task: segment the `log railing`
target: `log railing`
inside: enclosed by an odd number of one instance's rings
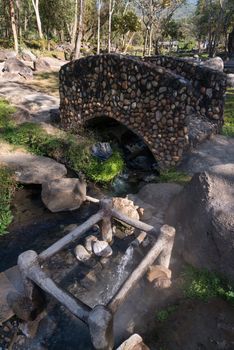
[[[35,251],[27,251],[21,254],[18,259],[18,264],[24,283],[25,294],[33,303],[33,291],[36,286],[56,299],[70,311],[74,315],[86,323],[89,327],[92,342],[95,349],[104,350],[109,350],[113,349],[114,340],[113,331],[113,316],[123,302],[140,279],[154,262],[158,257],[158,263],[168,269],[175,235],[175,228],[164,224],[159,231],[152,226],[138,220],[132,219],[113,208],[112,200],[108,199],[100,201],[100,208],[98,212],[92,216],[85,222],[49,247],[38,255]],[[100,223],[102,239],[111,242],[113,237],[112,226],[112,219],[117,219],[126,223],[129,225],[142,231],[135,241],[141,242],[145,237],[147,233],[159,234],[157,240],[144,258],[122,285],[107,305],[97,305],[93,309],[56,285],[56,284],[46,273],[41,266],[44,261],[60,251],[72,242],[80,238],[95,224]],[[87,200],[98,203],[98,200],[87,196]]]

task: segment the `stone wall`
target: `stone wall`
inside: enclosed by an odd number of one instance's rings
[[[191,102],[191,84],[162,68],[130,57],[113,54],[108,55],[92,56],[68,63],[60,69],[60,100],[61,122],[63,128],[78,131],[80,126],[90,119],[104,116],[112,118],[120,122],[142,138],[148,146],[161,168],[176,166],[188,144],[188,130],[186,124],[186,108]]]
[[[197,63],[178,58],[167,56],[153,56],[149,57],[145,57],[144,61],[152,63],[157,66],[161,66],[190,81],[193,90],[190,103],[189,104],[193,109],[192,111],[201,116],[210,119],[212,122],[217,124],[217,133],[221,130],[223,123],[224,97],[226,89],[226,74],[200,65]]]

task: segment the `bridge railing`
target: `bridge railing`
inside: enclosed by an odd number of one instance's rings
[[[141,278],[158,257],[158,265],[168,269],[175,235],[175,228],[164,224],[158,231],[152,226],[138,220],[134,220],[123,214],[113,208],[112,200],[100,200],[100,210],[86,221],[38,255],[35,251],[30,250],[23,253],[18,257],[18,264],[24,284],[25,295],[33,304],[34,290],[36,286],[53,297],[68,309],[74,315],[87,324],[89,328],[92,342],[95,349],[103,350],[112,349],[114,345],[113,322],[113,318],[120,305],[123,303],[131,291]],[[140,243],[148,233],[158,234],[158,238],[145,257],[120,287],[107,305],[98,305],[92,308],[59,287],[48,275],[43,269],[42,264],[46,260],[64,248],[70,243],[80,238],[95,224],[100,223],[101,229],[102,239],[111,242],[113,233],[112,230],[112,219],[117,219],[126,223],[129,225],[142,231],[137,239]],[[157,283],[158,287],[162,286],[159,276]],[[99,201],[90,197],[86,199],[95,202]]]

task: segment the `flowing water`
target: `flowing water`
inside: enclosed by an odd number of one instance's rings
[[[129,275],[129,268],[132,262],[133,258],[133,252],[134,250],[132,245],[130,245],[127,249],[125,253],[121,258],[119,262],[116,266],[114,271],[113,272],[113,276],[115,276],[115,279],[110,281],[108,285],[107,285],[100,301],[101,304],[108,304],[108,303],[112,298]]]

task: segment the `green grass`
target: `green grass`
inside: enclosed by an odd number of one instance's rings
[[[71,168],[77,172],[82,172],[92,181],[105,183],[110,181],[123,170],[124,164],[122,157],[118,150],[114,151],[112,156],[107,161],[102,161],[92,156],[90,150],[91,146],[96,142],[95,138],[91,135],[83,136],[80,140],[73,135],[66,134],[66,137],[56,137],[45,132],[40,125],[28,122],[18,125],[8,125],[1,134],[0,137],[11,144],[18,146],[22,146],[34,154],[48,156],[66,164]]]
[[[228,88],[227,91],[225,104],[224,113],[224,125],[222,131],[223,135],[227,136],[234,137],[234,88]]]
[[[6,100],[0,98],[0,129],[8,127],[11,125],[13,125],[13,123],[11,119],[12,114],[16,111],[15,107],[11,106]]]
[[[9,226],[13,219],[13,217],[10,206],[12,198],[14,194],[16,188],[16,184],[15,180],[13,176],[7,169],[0,167],[0,185],[1,183],[0,190],[0,235],[7,233],[7,227]]]
[[[197,269],[189,265],[184,272],[184,292],[186,297],[192,299],[197,299],[207,301],[212,298],[220,297],[234,304],[234,289],[232,285],[223,278],[217,275],[216,273],[208,271],[207,269]]]
[[[170,305],[172,306],[168,306],[168,307],[157,312],[156,317],[159,322],[163,322],[167,320],[171,314],[175,312],[177,310],[178,306],[176,305]]]
[[[161,182],[172,182],[177,183],[183,185],[187,183],[191,180],[191,176],[190,176],[183,172],[179,171],[178,171],[175,169],[168,169],[170,170],[165,170],[160,172],[160,177],[159,175],[160,181]]]

